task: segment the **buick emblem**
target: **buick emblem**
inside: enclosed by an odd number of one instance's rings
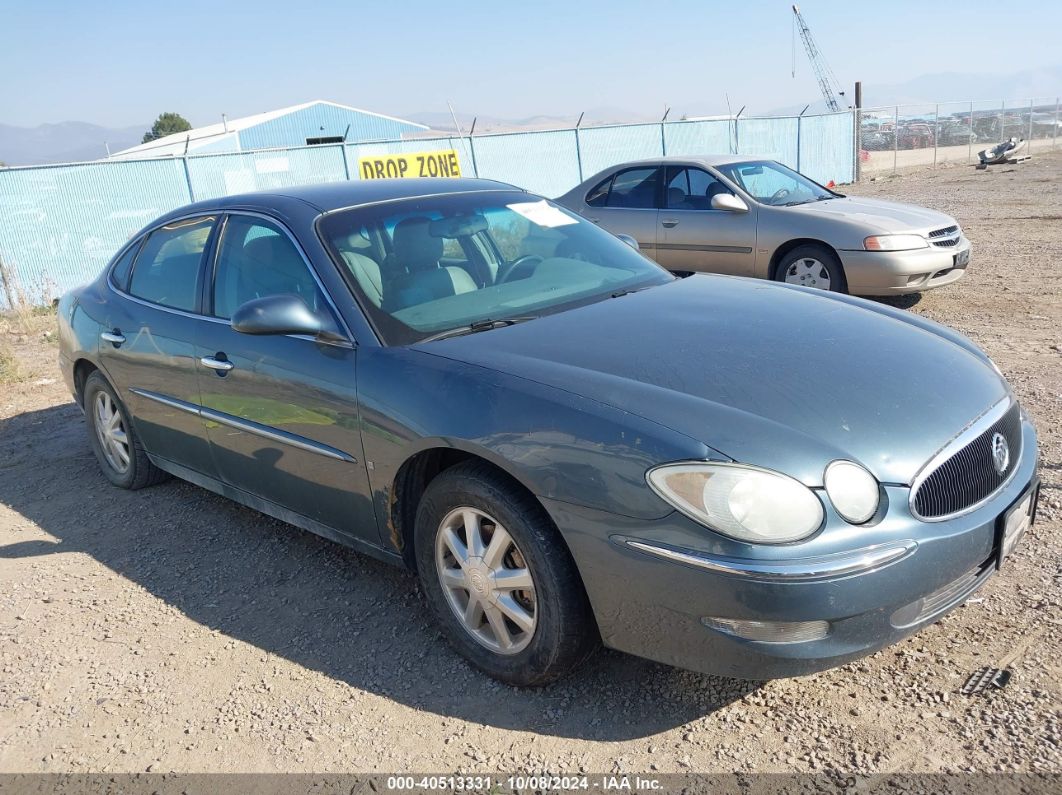
[[[992,450],[993,464],[996,471],[999,475],[1003,475],[1009,465],[1010,459],[1009,446],[1007,441],[1001,433],[996,432],[992,438]]]

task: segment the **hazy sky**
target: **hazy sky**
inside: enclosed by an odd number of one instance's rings
[[[56,0],[0,0],[4,38],[0,53],[0,123],[25,126],[80,119],[113,127],[149,122],[162,111],[178,111],[196,125],[267,110],[312,99],[328,99],[398,116],[419,111],[446,111],[447,99],[462,113],[512,117],[566,114],[609,106],[655,116],[669,103],[680,113],[723,112],[727,92],[734,110],[747,103],[751,113],[820,99],[803,49],[797,51],[797,77],[791,78],[791,3],[768,0],[655,2],[522,0],[405,2],[199,0],[80,2]],[[1061,63],[1062,3],[958,0],[887,0],[883,2],[808,0],[800,5],[823,52],[842,83],[895,84],[926,73],[1016,71]],[[990,22],[1004,9],[1006,19]]]

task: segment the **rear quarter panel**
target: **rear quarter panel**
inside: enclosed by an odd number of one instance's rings
[[[67,386],[75,400],[79,400],[74,377],[74,367],[79,360],[86,360],[98,367],[98,347],[101,328],[97,319],[100,315],[103,300],[99,294],[99,283],[94,283],[66,293],[59,301],[57,316],[60,370]]]

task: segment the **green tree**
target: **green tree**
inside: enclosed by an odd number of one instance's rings
[[[142,142],[145,143],[176,133],[184,132],[192,129],[191,125],[181,114],[170,112],[161,113],[149,131],[144,134]]]

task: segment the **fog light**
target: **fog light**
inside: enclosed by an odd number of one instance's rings
[[[824,621],[784,622],[728,619],[712,617],[704,617],[700,620],[706,627],[749,640],[762,642],[783,643],[806,642],[825,638],[829,632],[829,623]]]

